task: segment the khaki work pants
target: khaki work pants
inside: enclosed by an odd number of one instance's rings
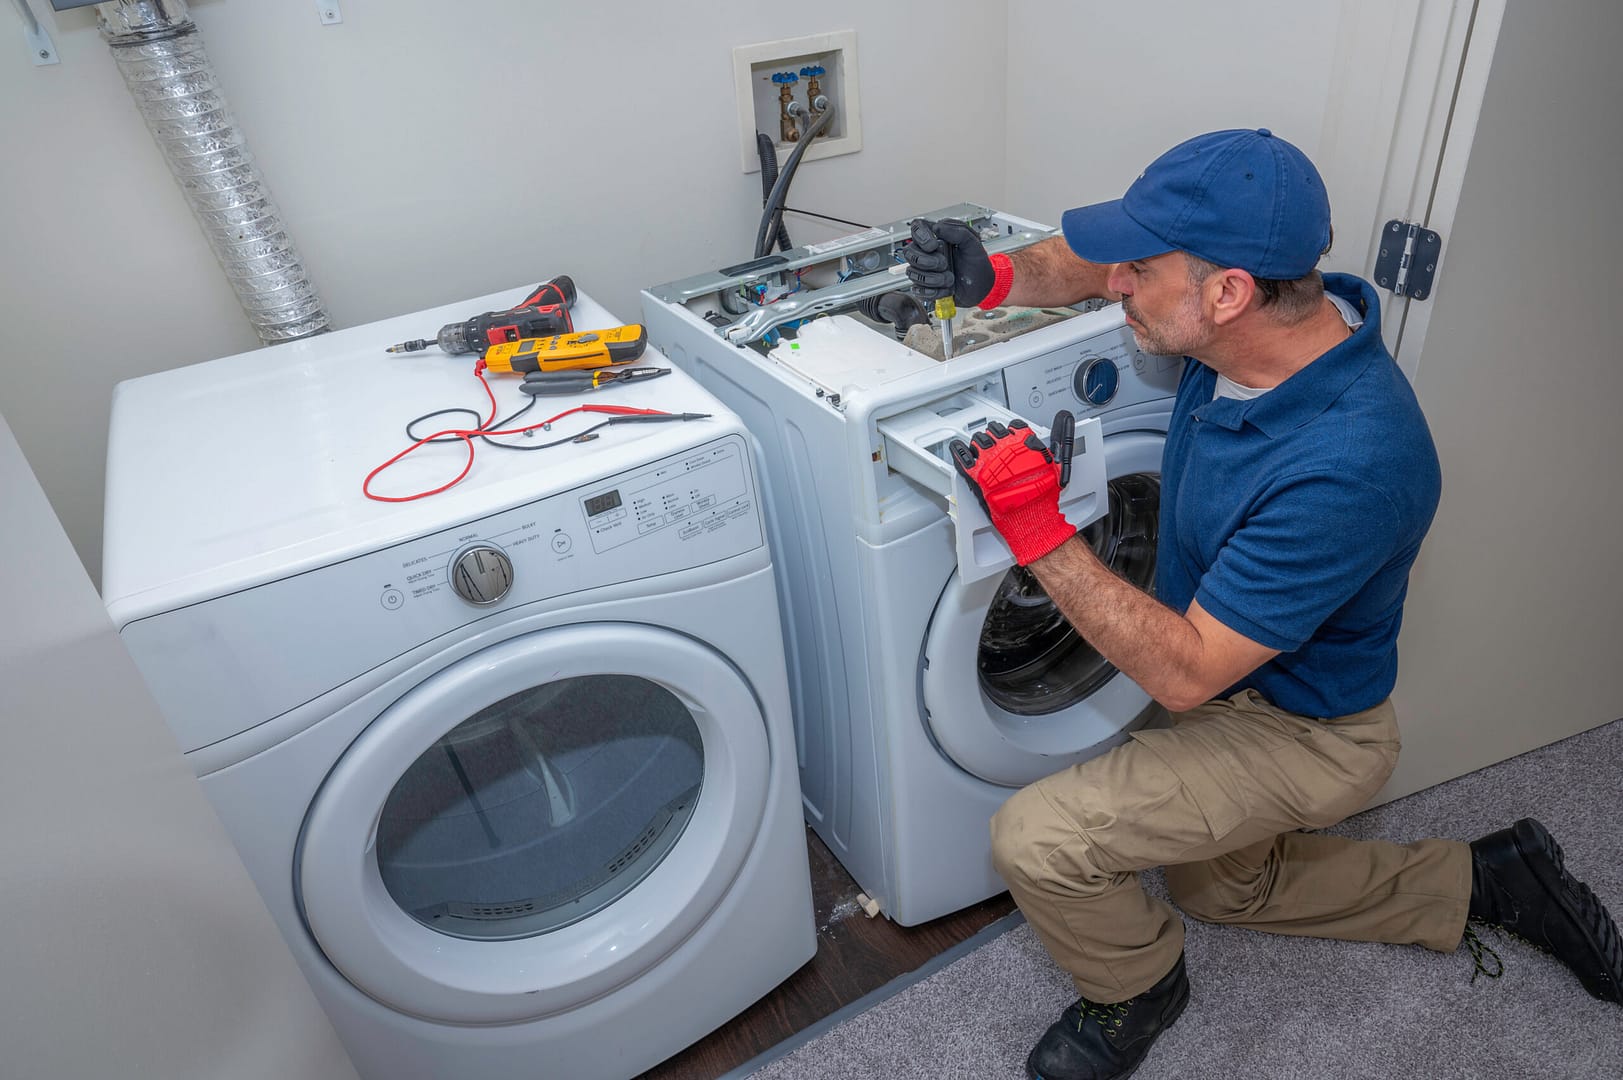
[[[1401,746],[1391,703],[1325,722],[1277,709],[1253,690],[1173,715],[1172,727],[1140,731],[1106,754],[1042,779],[1012,796],[992,821],[993,859],[1018,905],[1056,962],[1071,974],[1080,994],[1098,1003],[1120,1002],[1151,987],[1174,966],[1183,946],[1184,928],[1175,911],[1141,890],[1136,871],[1160,865],[1176,903],[1193,918],[1285,934],[1415,944],[1442,951],[1455,950],[1463,935],[1471,889],[1471,861],[1466,843],[1432,839],[1404,845],[1299,832],[1329,826],[1360,809],[1391,775]]]

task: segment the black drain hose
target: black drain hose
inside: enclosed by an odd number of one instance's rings
[[[787,159],[767,199],[760,224],[754,249],[754,258],[760,258],[769,253],[772,239],[781,225],[781,218],[788,188],[803,155],[812,142],[832,121],[834,110],[831,106],[822,111],[803,133]]]
[[[765,133],[757,132],[757,145],[761,168],[763,209],[766,204],[779,171],[773,140]],[[776,233],[776,239],[779,250],[786,251],[793,247],[785,226],[780,217]]]

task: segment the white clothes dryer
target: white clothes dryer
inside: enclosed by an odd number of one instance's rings
[[[1060,407],[1073,410],[1091,471],[1078,466],[1061,505],[1100,555],[1128,579],[1148,588],[1154,575],[1161,453],[1182,361],[1139,351],[1118,307],[960,312],[955,358],[942,361],[939,337],[907,313],[906,279],[894,271],[910,223],[899,221],[851,236],[646,290],[642,302],[652,340],[740,414],[761,448],[780,581],[806,817],[863,888],[896,922],[912,925],[959,909],[1005,889],[990,860],[989,818],[1015,789],[1106,750],[1153,715],[1150,697],[1078,637],[1028,573],[1013,563],[989,526],[947,461],[945,446],[995,420],[1023,417],[1042,433]],[[958,218],[978,226],[990,250],[1009,250],[1052,235],[1048,228],[970,203],[924,216]]]
[[[408,420],[447,407],[490,412],[469,357],[384,355],[384,346],[479,311],[509,307],[521,294],[503,294],[125,382],[115,390],[109,456],[104,585],[107,606],[296,957],[364,1076],[377,1080],[627,1080],[732,1018],[814,955],[815,933],[775,588],[751,445],[738,419],[682,372],[581,398],[540,398],[534,418],[585,402],[708,415],[704,420],[618,423],[588,442],[569,439],[603,416],[570,416],[518,443],[560,442],[534,454],[461,441],[429,445],[374,481],[375,492],[400,495],[444,484],[473,456],[466,479],[435,496],[395,504],[361,495],[368,471],[406,446]],[[579,330],[620,322],[583,295],[573,311]],[[516,378],[489,377],[501,413],[522,407]],[[413,426],[416,435],[468,424],[454,414]]]

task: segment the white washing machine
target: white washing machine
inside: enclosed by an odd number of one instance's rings
[[[869,895],[898,923],[914,925],[1004,890],[990,860],[988,819],[1014,790],[1057,769],[1104,752],[1153,715],[1149,697],[1079,638],[1026,571],[1019,570],[950,465],[944,447],[995,420],[1021,416],[1042,432],[1060,407],[1078,416],[1078,458],[1061,506],[1110,565],[1143,587],[1153,581],[1162,447],[1182,361],[1139,352],[1118,307],[960,312],[955,358],[941,361],[939,338],[928,325],[912,325],[897,250],[910,234],[907,220],[647,290],[642,301],[652,340],[743,417],[765,461],[772,544],[777,553],[805,809],[808,820]],[[993,251],[1011,250],[1050,235],[1053,230],[982,207],[962,204],[923,216],[973,221]]]
[[[364,1076],[377,1080],[627,1080],[727,1021],[814,955],[815,932],[775,589],[752,450],[738,419],[682,372],[581,398],[542,398],[521,424],[584,402],[708,414],[705,420],[618,423],[585,442],[568,438],[606,417],[575,415],[511,443],[562,442],[533,454],[475,443],[467,477],[438,495],[394,504],[362,496],[367,472],[408,445],[407,421],[439,409],[491,410],[468,357],[384,355],[384,346],[519,299],[503,294],[126,382],[115,390],[109,457],[104,595],[108,608],[299,962]],[[469,446],[456,439],[416,452],[374,479],[374,492],[398,496],[442,485],[466,464]],[[620,323],[583,295],[574,306],[578,330]],[[489,377],[503,415],[527,402],[513,377]],[[413,426],[418,435],[470,423],[452,413]],[[192,948],[230,949],[201,926]]]

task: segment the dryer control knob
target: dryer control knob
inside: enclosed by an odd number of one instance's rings
[[[476,545],[463,550],[453,560],[450,570],[451,585],[458,596],[472,604],[484,606],[498,602],[510,591],[513,578],[513,567],[509,558],[498,548],[488,545]]]

